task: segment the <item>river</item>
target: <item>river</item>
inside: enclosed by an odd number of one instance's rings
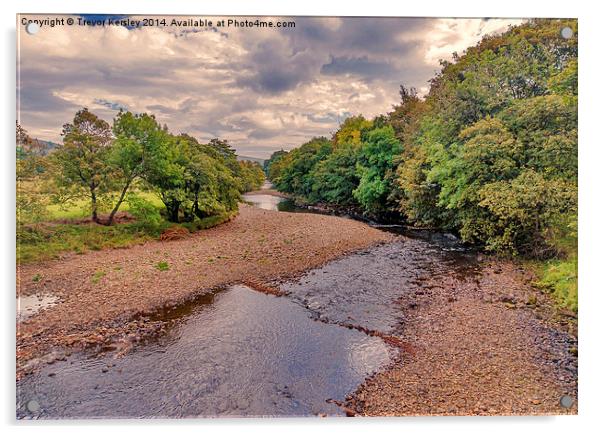
[[[17,417],[22,418],[100,418],[256,416],[292,416],[345,415],[344,411],[334,402],[341,402],[368,377],[401,356],[398,350],[369,331],[403,338],[403,313],[398,302],[406,292],[422,287],[425,276],[452,275],[457,279],[470,278],[476,271],[476,256],[467,251],[452,237],[422,232],[411,233],[406,232],[394,242],[347,255],[308,272],[298,280],[282,284],[283,297],[263,294],[241,285],[218,289],[187,304],[161,313],[159,318],[169,322],[168,332],[161,336],[141,342],[123,357],[115,357],[114,353],[74,355],[67,359],[43,366],[39,371],[19,381],[17,395]],[[244,199],[263,209],[290,210],[293,205],[284,199],[265,194],[246,195]],[[398,232],[400,228],[383,228]]]

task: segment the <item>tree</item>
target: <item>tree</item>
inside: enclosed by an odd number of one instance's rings
[[[403,143],[411,142],[415,135],[419,127],[419,121],[424,113],[425,109],[424,101],[419,97],[415,88],[406,88],[403,84],[400,87],[400,96],[401,100],[400,104],[396,105],[393,110],[388,116],[388,122],[394,129],[396,137]]]
[[[480,201],[478,205],[487,211],[488,219],[477,223],[489,250],[528,254],[535,257],[546,258],[556,255],[556,247],[549,242],[555,237],[555,226],[562,215],[576,215],[577,207],[577,192],[576,185],[564,179],[548,179],[531,169],[526,169],[515,178],[509,181],[500,181],[487,184],[479,190]]]
[[[401,153],[402,147],[391,126],[387,126],[367,132],[362,140],[362,145],[358,159],[357,168],[360,178],[358,187],[354,190],[353,195],[366,212],[373,213],[385,212],[396,207],[390,203],[389,196],[393,188],[395,168],[395,156]]]
[[[357,187],[359,183],[359,176],[356,169],[359,149],[359,145],[348,144],[339,144],[332,154],[331,154],[317,164],[311,172],[311,176],[313,180],[310,198],[312,202],[324,202],[347,206],[355,206],[357,203],[353,196],[353,192]]]
[[[559,28],[569,26],[577,33],[576,20],[533,20],[499,35],[488,36],[461,55],[455,55],[452,62],[444,62],[442,70],[431,82],[431,89],[422,106],[417,122],[405,123],[405,103],[395,110],[392,122],[405,147],[398,168],[399,208],[412,221],[458,231],[465,241],[484,244],[490,250],[531,255],[549,254],[551,227],[559,223],[562,212],[543,207],[541,192],[548,188],[550,192],[550,203],[559,210],[571,210],[573,201],[571,191],[576,191],[577,169],[577,38],[564,39],[559,34]],[[402,88],[402,100],[411,100],[411,93],[404,97]],[[541,222],[533,217],[542,212]]]
[[[333,137],[333,143],[335,147],[341,144],[359,144],[361,140],[361,135],[362,131],[372,128],[372,122],[366,119],[361,115],[356,116],[351,116],[346,118]]]
[[[283,159],[289,152],[282,150],[274,152],[269,159],[264,162],[264,168],[266,175],[272,182],[276,183],[278,178],[280,177],[283,166]]]
[[[463,130],[459,135],[460,141],[445,152],[441,150],[439,158],[430,173],[431,180],[441,186],[438,205],[454,211],[454,223],[465,241],[482,242],[491,250],[548,257],[555,249],[550,244],[553,225],[564,213],[576,213],[577,170],[576,108],[571,99],[550,95],[515,101],[495,118],[486,118]]]
[[[187,199],[184,214],[186,221],[192,221],[195,217],[200,218],[217,215],[236,210],[240,199],[240,192],[242,188],[242,180],[236,176],[241,173],[235,155],[229,152],[214,154],[215,142],[204,145],[192,139],[189,143],[187,155],[188,157],[185,169],[185,180],[184,192]],[[231,169],[233,160],[236,164],[237,174]]]
[[[265,180],[265,174],[260,164],[256,162],[246,161],[239,161],[240,170],[241,186],[242,187],[241,191],[242,193],[257,190],[262,186]]]
[[[184,133],[176,137],[170,137],[170,146],[163,155],[164,161],[162,165],[152,165],[145,174],[145,180],[157,190],[167,210],[167,219],[172,222],[192,222],[196,218],[201,218],[221,214],[235,210],[240,199],[240,193],[244,180],[236,176],[226,164],[232,160],[227,154],[216,152],[216,147],[211,144],[201,144],[194,138]],[[255,170],[263,177],[263,172],[258,165]],[[251,182],[258,183],[257,179]],[[245,172],[240,168],[241,173]]]
[[[146,175],[153,176],[164,174],[177,169],[170,157],[170,148],[171,138],[166,127],[161,127],[157,122],[154,116],[145,113],[141,114],[136,114],[121,111],[114,120],[113,131],[115,138],[109,157],[109,161],[117,179],[118,189],[118,197],[109,216],[107,224],[112,225],[115,216],[124,200],[128,191],[134,182]]]
[[[311,172],[315,165],[329,155],[332,151],[333,147],[332,142],[324,137],[318,137],[312,139],[300,147],[293,150],[282,159],[283,167],[280,175],[277,179],[273,180],[279,189],[283,191],[307,198],[309,197],[312,191],[313,178]]]
[[[47,195],[45,183],[41,175],[47,173],[49,168],[49,163],[47,158],[36,152],[36,140],[32,139],[27,132],[17,122],[16,127],[16,200],[17,224],[19,225],[25,222],[36,221],[42,219],[46,213],[46,203],[45,199]]]
[[[207,153],[227,166],[236,177],[240,176],[240,167],[234,149],[230,145],[227,140],[223,140],[218,138],[212,138],[206,146],[208,147]]]
[[[63,146],[52,155],[58,166],[58,170],[56,180],[63,193],[67,193],[69,198],[78,197],[81,190],[89,198],[92,220],[98,223],[98,194],[105,187],[111,171],[107,161],[108,152],[112,139],[111,129],[108,123],[85,108],[76,113],[72,123],[68,123],[63,126]]]

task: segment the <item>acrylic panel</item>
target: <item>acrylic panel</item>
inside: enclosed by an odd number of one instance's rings
[[[17,114],[16,118],[17,258],[16,417],[22,419],[507,415],[561,415],[577,413],[577,171],[578,27],[576,19],[524,19],[71,15],[17,15]]]

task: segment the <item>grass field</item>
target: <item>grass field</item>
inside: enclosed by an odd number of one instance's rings
[[[77,219],[89,217],[89,201],[82,199],[66,205],[50,204],[45,207],[48,213],[48,220]],[[155,205],[158,208],[162,208],[163,204],[158,195],[152,192],[144,191],[137,191],[136,195]],[[120,208],[120,211],[129,211],[129,204],[125,201]],[[100,213],[108,213],[110,209],[102,209]]]
[[[193,223],[170,223],[164,220],[156,225],[150,225],[146,222],[142,221],[105,226],[92,223],[84,224],[51,224],[43,223],[21,226],[17,231],[17,259],[19,263],[27,263],[60,258],[62,254],[69,252],[80,254],[90,251],[111,248],[122,248],[160,238],[162,233],[169,229],[176,227],[185,228],[184,233],[207,229],[225,222],[232,218],[234,213],[212,216],[197,220]]]
[[[47,214],[42,222],[24,222],[17,227],[17,259],[19,263],[24,263],[55,259],[68,252],[79,254],[89,251],[111,248],[122,248],[160,238],[165,231],[174,227],[181,228],[180,232],[193,232],[215,226],[229,220],[235,213],[211,216],[189,223],[171,223],[160,217],[159,213],[164,207],[159,197],[151,192],[137,191],[136,196],[145,200],[149,205],[148,212],[137,215],[135,221],[108,226],[91,223],[78,224],[77,220],[90,216],[88,202],[84,200],[77,201],[66,206],[52,204],[46,206]],[[119,211],[129,211],[129,204],[125,201]],[[109,209],[100,209],[101,214],[109,213]]]

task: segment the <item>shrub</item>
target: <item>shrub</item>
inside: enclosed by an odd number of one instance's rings
[[[136,224],[142,229],[150,235],[157,236],[160,234],[160,230],[162,226],[162,220],[160,210],[153,204],[149,201],[137,195],[131,194],[128,198],[129,211],[137,220]]]
[[[159,261],[154,267],[160,271],[165,271],[169,270],[169,264],[165,261]]]

